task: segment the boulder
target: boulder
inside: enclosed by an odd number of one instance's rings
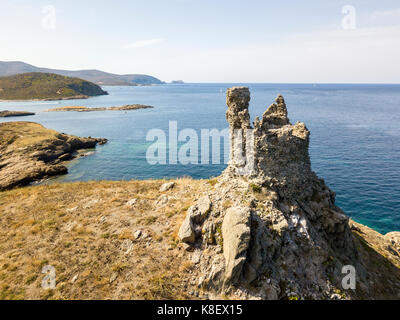
[[[137,200],[138,199],[133,199],[129,200],[126,204],[128,206],[132,207],[136,204]]]
[[[181,241],[185,243],[193,244],[195,241],[196,240],[194,227],[192,221],[190,217],[190,214],[188,214],[182,224],[179,231],[178,236]]]
[[[250,230],[251,211],[247,207],[233,207],[228,209],[224,218],[222,226],[222,232],[225,262],[225,275],[224,284],[234,284],[239,280],[243,266],[246,260],[246,254],[249,247],[251,235]]]
[[[210,199],[208,196],[204,196],[197,201],[196,205],[192,206],[188,209],[188,214],[190,217],[193,223],[198,225],[202,224],[207,217],[208,214],[210,213],[212,204]]]
[[[197,201],[197,207],[199,212],[201,216],[201,219],[205,219],[210,212],[211,210],[211,206],[212,204],[210,199],[208,196],[204,196]]]

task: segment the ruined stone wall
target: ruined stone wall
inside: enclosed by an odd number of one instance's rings
[[[230,126],[231,138],[231,160],[227,172],[231,174],[258,180],[258,182],[269,187],[275,187],[283,197],[291,197],[295,195],[299,195],[299,191],[312,193],[312,190],[304,190],[305,186],[310,183],[310,179],[317,180],[316,176],[312,173],[308,149],[310,133],[304,123],[291,124],[288,118],[288,114],[284,98],[279,94],[275,102],[268,108],[263,115],[261,120],[256,116],[253,128],[250,124],[249,106],[250,96],[249,88],[243,87],[235,87],[227,90],[227,119]]]

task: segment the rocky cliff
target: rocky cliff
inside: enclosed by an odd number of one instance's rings
[[[33,72],[4,77],[0,77],[0,100],[59,100],[82,99],[86,99],[95,96],[105,95],[109,94],[96,84],[78,78],[74,78],[48,73]]]
[[[199,285],[209,290],[238,297],[273,299],[315,299],[400,298],[399,252],[394,248],[398,237],[398,233],[391,234],[392,247],[388,240],[378,249],[363,238],[367,231],[350,220],[335,203],[335,193],[312,171],[308,149],[310,133],[304,123],[290,124],[284,99],[280,94],[274,103],[266,110],[261,119],[257,117],[252,125],[250,121],[249,109],[250,93],[248,88],[238,87],[227,90],[227,118],[231,131],[231,160],[228,167],[217,181],[214,189],[200,197],[196,205],[190,208],[179,232],[180,239],[187,243],[187,250],[191,250],[202,256],[199,265],[202,275],[199,280]],[[345,278],[350,269],[355,271],[355,289],[342,284],[350,278]]]
[[[22,186],[44,178],[67,173],[67,169],[62,163],[77,156],[77,151],[82,149],[93,148],[98,144],[103,144],[107,142],[107,139],[83,138],[59,133],[45,128],[39,124],[31,122],[8,122],[0,124],[0,191],[18,186]]]

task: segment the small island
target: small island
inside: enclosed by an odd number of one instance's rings
[[[108,93],[99,86],[88,81],[77,78],[73,78],[55,74],[47,73],[33,72],[4,77],[0,77],[0,100],[9,101],[27,100],[34,101],[70,100],[73,99],[87,99],[94,96],[107,95]]]
[[[393,232],[383,235],[350,219],[336,204],[335,193],[312,170],[309,152],[310,132],[303,122],[290,123],[284,97],[280,95],[251,126],[249,113],[250,91],[247,87],[235,87],[227,90],[227,121],[232,132],[236,128],[254,128],[254,139],[243,148],[242,142],[247,135],[244,130],[230,137],[231,161],[220,176],[205,180],[196,180],[184,177],[173,180],[96,181],[54,184],[17,188],[33,181],[68,172],[63,163],[76,155],[76,150],[106,143],[105,139],[82,138],[59,133],[32,122],[13,122],[0,124],[0,201],[1,277],[0,296],[4,299],[100,300],[117,299],[198,299],[203,301],[216,299],[253,300],[307,300],[398,299],[400,290],[400,232]],[[57,268],[57,286],[51,290],[40,290],[44,276],[42,266],[48,263]],[[250,154],[255,164],[251,169],[236,155]],[[346,268],[355,270],[353,280],[344,277]],[[354,281],[355,288],[345,289],[343,279]]]
[[[152,106],[136,104],[131,104],[133,105],[129,105],[112,107],[105,108],[107,107],[98,107],[92,108],[81,106],[69,106],[54,108],[46,110],[46,112],[69,112],[73,111],[78,112],[85,112],[106,111],[124,111],[133,110],[146,109],[150,109],[155,108]]]
[[[0,117],[6,118],[7,117],[13,117],[30,116],[35,115],[35,113],[22,111],[13,111],[3,110],[5,111],[0,111]]]

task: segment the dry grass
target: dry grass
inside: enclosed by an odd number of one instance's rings
[[[188,207],[193,204],[194,198],[207,187],[206,181],[185,179],[179,179],[176,187],[165,193],[169,198],[168,204],[160,205],[156,203],[160,195],[159,188],[165,181],[95,182],[64,184],[23,188],[0,193],[0,295],[0,299],[182,299],[191,298],[187,294],[190,290],[184,287],[184,280],[194,276],[196,271],[190,267],[188,254],[176,238],[177,231]],[[44,265],[55,266],[57,284],[55,290],[45,290],[40,286],[44,276],[41,272]],[[126,203],[133,198],[138,199],[133,208]],[[142,235],[139,239],[135,239],[134,232],[141,229]]]
[[[12,142],[15,148],[20,148],[27,147],[32,145],[39,144],[44,141],[52,139],[59,133],[53,130],[48,129],[39,124],[31,122],[25,122],[21,121],[19,122],[8,122],[0,124],[0,145],[2,144],[6,145]]]

